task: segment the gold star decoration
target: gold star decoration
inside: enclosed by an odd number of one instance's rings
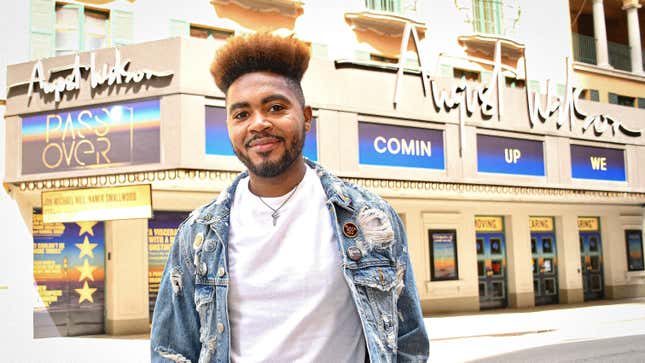
[[[92,295],[97,289],[95,288],[90,288],[88,285],[87,281],[85,281],[83,288],[79,289],[75,289],[76,293],[80,294],[79,295],[79,299],[78,303],[80,304],[84,301],[86,300],[90,302],[90,303],[94,303]]]
[[[88,278],[89,280],[94,281],[93,272],[97,267],[93,266],[88,263],[88,259],[84,259],[84,262],[82,266],[76,267],[80,272],[81,274],[78,281],[82,281],[84,278]]]
[[[93,249],[99,244],[91,243],[90,243],[88,238],[86,235],[82,244],[80,243],[75,244],[76,247],[80,249],[79,256],[80,259],[84,256],[88,256],[93,259],[94,258],[93,251]]]
[[[93,226],[97,224],[97,222],[87,221],[83,222],[79,222],[75,223],[80,227],[79,234],[77,235],[81,236],[83,233],[87,233],[94,237],[93,228]]]

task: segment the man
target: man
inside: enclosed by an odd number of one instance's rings
[[[216,84],[226,95],[227,124],[231,143],[237,156],[247,168],[218,199],[198,209],[180,226],[164,272],[154,313],[151,339],[152,361],[195,362],[293,362],[354,362],[427,361],[429,346],[408,255],[406,238],[402,224],[394,210],[378,196],[341,180],[302,156],[305,134],[311,127],[312,109],[306,105],[300,82],[309,62],[309,48],[301,41],[264,34],[255,35],[231,38],[218,52],[211,68]]]

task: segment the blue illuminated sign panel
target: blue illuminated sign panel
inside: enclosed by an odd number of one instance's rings
[[[477,168],[478,172],[496,173],[520,175],[539,176],[545,176],[543,145],[542,141],[529,140],[523,139],[477,134]]]
[[[625,165],[624,158],[624,151],[619,149],[604,148],[578,145],[570,145],[571,157],[572,177],[582,179],[606,180],[611,181],[626,181]]]
[[[445,161],[443,139],[443,131],[423,128],[396,126],[363,122],[359,122],[358,126],[359,144],[359,164],[374,165],[423,168],[445,170]]]
[[[137,101],[117,103],[73,109],[58,109],[45,113],[27,116],[22,119],[22,174],[31,174],[95,169],[154,163],[160,163],[160,100],[154,99]]]
[[[235,156],[233,149],[228,136],[228,132],[226,122],[226,112],[224,108],[218,107],[207,106],[205,113],[205,136],[206,154],[213,155]],[[306,133],[305,143],[303,150],[303,155],[312,161],[317,161],[317,119],[312,119],[310,131]]]

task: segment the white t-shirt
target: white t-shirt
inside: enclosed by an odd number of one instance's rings
[[[229,255],[230,285],[228,299],[231,330],[231,358],[233,362],[364,362],[365,344],[359,317],[342,272],[337,240],[334,234],[323,188],[314,170],[307,166],[305,176],[293,195],[279,211],[280,215],[274,227],[271,210],[248,188],[248,177],[239,182],[230,214]],[[262,199],[276,209],[290,193],[280,197]]]

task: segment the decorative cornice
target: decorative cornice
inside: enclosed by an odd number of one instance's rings
[[[640,75],[635,73],[619,70],[602,67],[586,63],[575,61],[577,62],[573,62],[573,69],[577,71],[584,71],[592,73],[614,77],[642,83],[645,83],[645,75]]]
[[[135,184],[159,182],[188,181],[200,180],[207,181],[232,181],[238,174],[237,172],[187,169],[173,169],[169,170],[146,171],[96,176],[88,176],[65,178],[12,183],[22,191],[36,191],[66,189],[98,187],[108,187]]]
[[[296,0],[211,0],[211,4],[216,5],[228,5],[233,3],[247,10],[253,10],[261,12],[275,12],[288,17],[296,17],[302,14],[303,10],[303,2]]]
[[[348,181],[373,191],[385,197],[391,197],[432,199],[469,200],[523,201],[562,203],[585,203],[594,202],[604,204],[645,204],[645,193],[634,192],[582,190],[538,187],[523,187],[426,181],[416,181],[360,178],[342,178]],[[179,189],[187,192],[196,189],[194,182],[204,182],[215,185],[223,189],[237,176],[239,172],[189,169],[173,169],[95,176],[88,176],[15,183],[11,184],[22,192],[97,187],[105,187],[158,182],[190,182],[193,189]]]
[[[494,58],[495,47],[497,42],[500,41],[502,56],[517,61],[521,56],[522,58],[525,49],[525,45],[507,37],[494,35],[475,33],[477,34],[463,35],[458,37],[458,42],[464,46],[468,50],[476,52],[481,52],[487,55],[492,59]]]
[[[637,10],[641,8],[642,6],[639,2],[639,0],[623,0],[623,2],[621,8],[623,10],[635,9]]]
[[[118,0],[77,0],[77,1],[85,4],[96,5],[102,5],[109,4],[109,3],[117,1]],[[131,3],[135,3],[137,1],[135,0],[126,0]]]
[[[605,191],[535,187],[521,187],[497,185],[453,183],[449,182],[413,181],[375,179],[343,178],[346,180],[370,190],[384,197],[392,197],[432,199],[471,200],[522,201],[561,203],[586,203],[593,202],[605,204],[615,203],[622,204],[645,204],[645,193],[635,192]]]
[[[417,28],[417,30],[421,35],[425,32],[426,28],[425,24],[407,17],[391,13],[372,11],[362,11],[360,12],[348,12],[344,14],[345,18],[354,30],[369,30],[381,35],[397,37],[402,35],[406,24],[410,23]]]

